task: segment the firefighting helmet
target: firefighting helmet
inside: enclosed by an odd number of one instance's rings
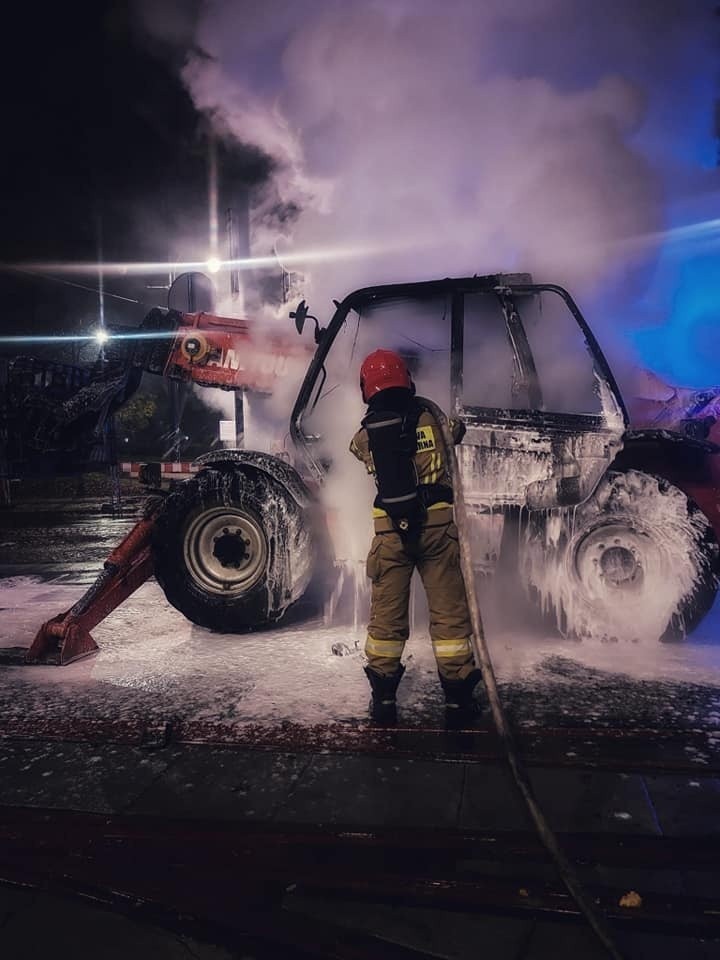
[[[380,349],[368,355],[362,363],[360,373],[360,384],[363,400],[366,404],[375,394],[389,388],[399,388],[413,389],[413,383],[404,360],[396,352]]]

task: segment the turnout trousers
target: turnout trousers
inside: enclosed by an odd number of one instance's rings
[[[367,559],[367,574],[372,582],[371,613],[365,650],[370,668],[380,675],[391,675],[398,669],[405,644],[409,635],[409,611],[410,585],[413,572],[417,567],[427,596],[431,640],[439,674],[444,680],[463,680],[475,667],[470,640],[472,631],[464,583],[460,566],[457,528],[451,518],[447,522],[425,525],[417,539],[407,544],[394,529],[376,533]]]

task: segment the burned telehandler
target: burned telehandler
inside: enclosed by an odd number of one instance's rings
[[[340,302],[326,328],[301,305],[292,315],[300,334],[308,318],[314,322],[316,349],[291,412],[289,460],[244,450],[225,450],[199,458],[200,473],[149,505],[146,516],[108,560],[96,585],[69,611],[42,627],[28,656],[29,661],[52,657],[64,663],[97,649],[88,631],[154,571],[170,602],[195,623],[218,630],[241,632],[278,621],[306,595],[320,564],[327,563],[327,516],[320,493],[337,471],[360,415],[357,385],[361,358],[380,345],[404,355],[420,394],[427,392],[466,424],[467,434],[458,450],[476,569],[491,576],[501,557],[511,555],[517,583],[566,636],[632,640],[680,638],[697,625],[712,604],[717,586],[720,516],[717,493],[720,447],[707,438],[661,429],[629,429],[628,414],[612,372],[572,297],[558,285],[536,283],[521,273],[361,288]],[[197,333],[198,350],[186,351],[191,378],[201,383],[210,359]]]

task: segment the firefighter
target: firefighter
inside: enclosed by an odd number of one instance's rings
[[[453,519],[453,489],[439,423],[415,395],[415,388],[404,360],[391,350],[375,350],[361,365],[360,386],[368,411],[350,445],[350,452],[363,462],[378,486],[373,511],[375,533],[367,560],[367,574],[372,582],[371,612],[365,649],[368,663],[365,669],[372,691],[371,718],[382,726],[396,723],[396,692],[405,669],[400,660],[409,634],[409,598],[412,573],[417,567],[426,592],[430,619],[430,633],[440,681],[445,695],[447,726],[458,727],[470,721],[474,710],[473,691],[482,676],[475,664],[470,641],[472,630],[459,558],[458,532]],[[450,421],[454,441],[459,444],[466,429],[460,421]]]

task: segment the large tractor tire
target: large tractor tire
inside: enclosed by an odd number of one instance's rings
[[[216,631],[241,632],[261,627],[277,621],[302,597],[313,573],[313,538],[301,507],[283,485],[260,470],[224,464],[222,468],[204,468],[194,479],[185,482],[169,495],[157,520],[153,546],[155,574],[169,602],[193,622]]]
[[[608,472],[589,499],[574,509],[531,513],[520,542],[520,576],[528,594],[545,616],[552,615],[561,633],[572,638],[596,637],[608,641],[681,640],[699,624],[714,602],[718,584],[718,544],[708,519],[682,491],[661,478],[631,470],[624,473]]]

